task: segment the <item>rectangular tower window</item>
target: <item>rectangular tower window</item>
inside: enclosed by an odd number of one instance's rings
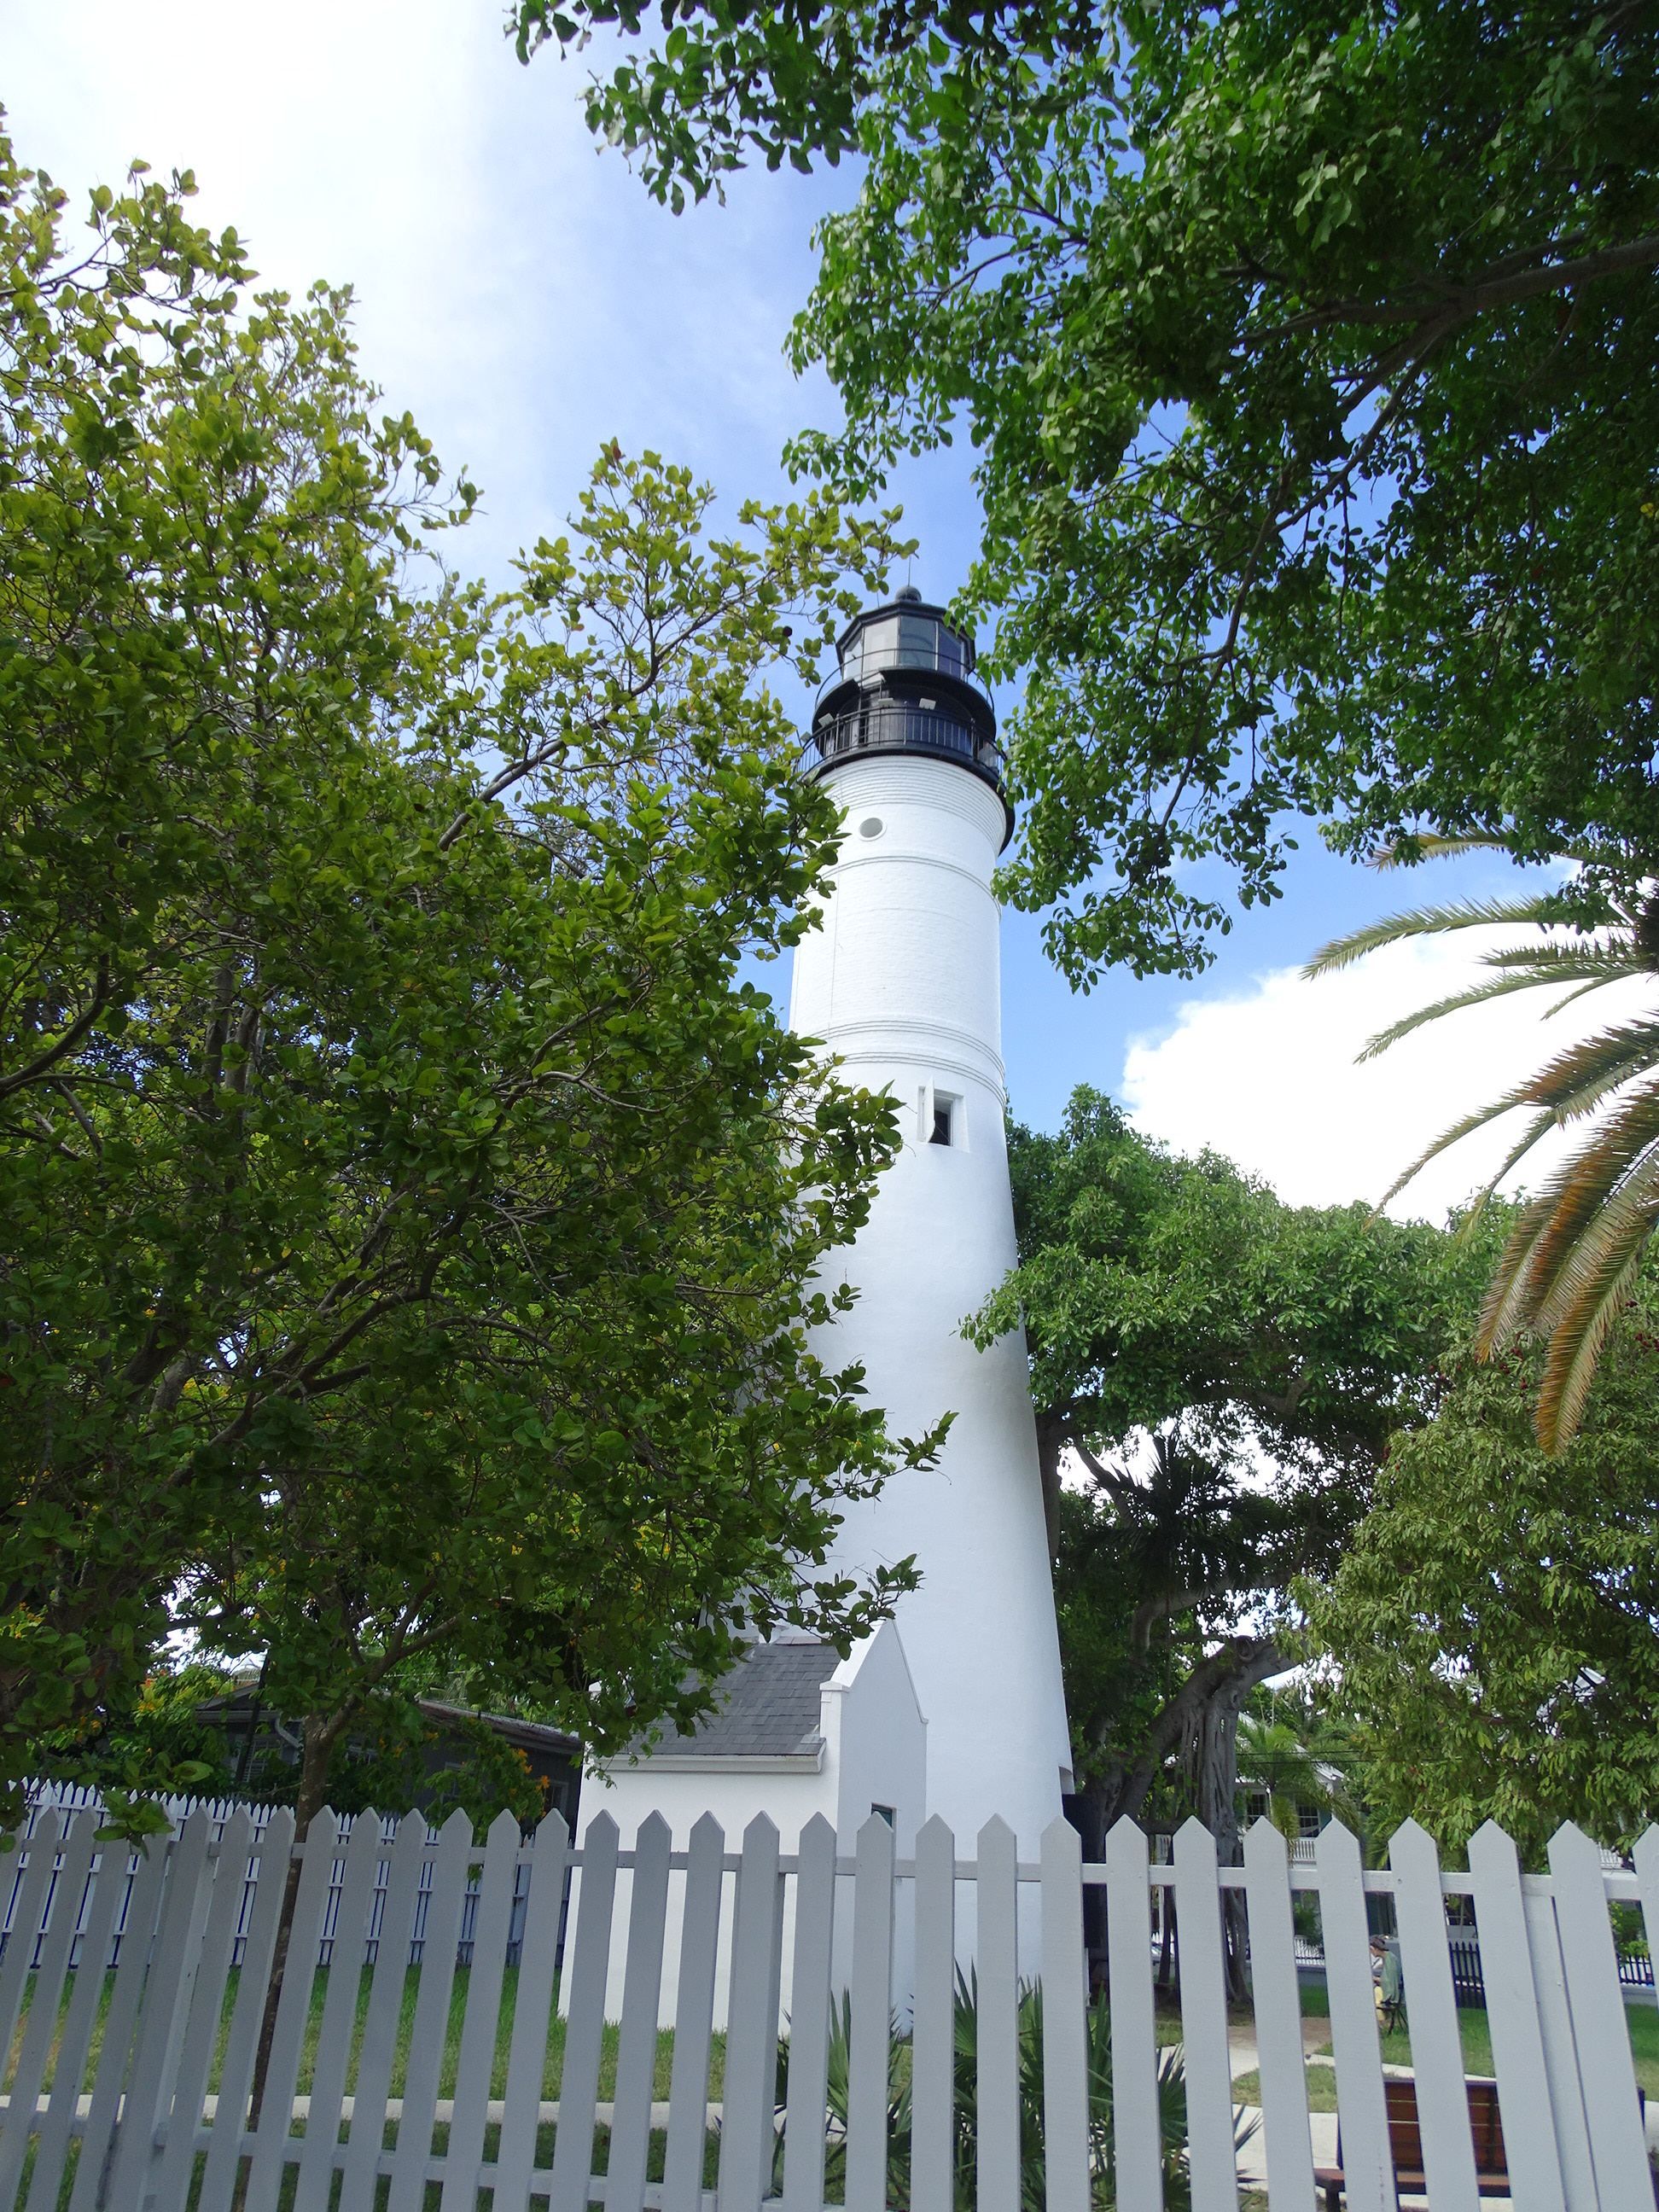
[[[871,1813],[883,1819],[890,1828],[895,1826],[896,1808],[891,1806],[872,1802]]]
[[[951,1109],[948,1103],[935,1103],[933,1130],[930,1143],[949,1146],[951,1142]]]

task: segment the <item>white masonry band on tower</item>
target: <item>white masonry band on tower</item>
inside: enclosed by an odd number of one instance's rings
[[[880,1181],[868,1223],[841,1267],[859,1302],[817,1347],[830,1364],[863,1364],[870,1401],[884,1407],[892,1435],[918,1435],[949,1409],[957,1416],[936,1472],[896,1475],[879,1499],[848,1507],[832,1561],[849,1571],[915,1555],[923,1581],[896,1615],[927,1728],[927,1809],[951,1824],[963,1854],[993,1814],[1016,1828],[1021,1859],[1032,1859],[1070,1782],[1070,1751],[1025,1346],[1019,1330],[979,1353],[958,1330],[1017,1261],[1005,1134],[998,910],[990,877],[1010,830],[992,706],[972,680],[973,648],[912,592],[856,619],[840,641],[840,673],[819,704],[805,763],[844,809],[844,830],[823,922],[795,949],[790,1026],[822,1042],[844,1062],[844,1079],[899,1101],[904,1148]]]

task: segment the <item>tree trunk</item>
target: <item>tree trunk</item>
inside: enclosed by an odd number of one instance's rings
[[[1040,1474],[1048,1558],[1052,1569],[1057,1559],[1059,1550],[1059,1515],[1060,1491],[1060,1461],[1066,1440],[1063,1429],[1039,1425],[1037,1431]]]
[[[1199,1818],[1216,1838],[1218,1862],[1222,1866],[1237,1866],[1243,1861],[1237,1816],[1237,1729],[1243,1704],[1256,1683],[1285,1668],[1285,1657],[1270,1638],[1236,1644],[1234,1663],[1188,1719],[1184,1752]],[[1230,1889],[1223,1892],[1228,2002],[1242,2003],[1247,1996],[1248,1929],[1243,1893]]]

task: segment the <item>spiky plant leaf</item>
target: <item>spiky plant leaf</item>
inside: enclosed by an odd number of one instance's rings
[[[1373,923],[1324,945],[1304,967],[1302,975],[1309,981],[1340,969],[1389,945],[1419,936],[1447,933],[1465,928],[1533,924],[1547,928],[1553,920],[1545,908],[1544,894],[1521,900],[1460,902],[1440,908],[1408,911]]]

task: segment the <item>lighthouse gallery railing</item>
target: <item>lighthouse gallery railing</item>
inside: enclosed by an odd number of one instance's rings
[[[780,2181],[782,2212],[821,2212],[831,2147],[848,2212],[879,2212],[889,2199],[890,2053],[896,1897],[908,1886],[915,1934],[908,2197],[914,2212],[952,2212],[957,1902],[972,1885],[978,2001],[975,2092],[979,2212],[1021,2212],[1018,1949],[1022,1885],[1041,1911],[1042,2194],[1052,2212],[1084,2212],[1098,2197],[1091,2147],[1082,1893],[1103,1884],[1110,1919],[1111,2087],[1117,2204],[1152,2212],[1164,2203],[1148,1899],[1162,1885],[1179,1905],[1188,2173],[1195,2212],[1237,2206],[1220,1896],[1241,1891],[1248,1916],[1267,2184],[1273,2206],[1312,2207],[1314,2179],[1291,1911],[1294,1892],[1320,1901],[1348,2203],[1395,2203],[1368,1947],[1366,1893],[1392,1897],[1407,1989],[1424,2160],[1434,2205],[1474,2207],[1476,2179],[1443,1907],[1448,1893],[1474,1896],[1486,1966],[1498,2099],[1517,2203],[1624,2212],[1652,2199],[1608,1904],[1640,1899],[1650,1937],[1659,1933],[1659,1828],[1637,1845],[1634,1874],[1606,1870],[1595,1845],[1570,1826],[1552,1840],[1548,1876],[1523,1875],[1510,1838],[1489,1824],[1472,1842],[1468,1873],[1443,1873],[1429,1836],[1411,1822],[1394,1837],[1389,1870],[1363,1872],[1355,1838],[1334,1823],[1303,1865],[1265,1820],[1250,1830],[1241,1869],[1218,1869],[1212,1838],[1194,1822],[1176,1835],[1171,1866],[1149,1867],[1143,1832],[1121,1822],[1101,1866],[1083,1866],[1076,1832],[1055,1821],[1035,1863],[1018,1863],[1012,1832],[993,1820],[967,1861],[937,1818],[902,1861],[886,1821],[872,1814],[848,1857],[821,1817],[787,1855],[764,1816],[752,1821],[737,1853],[707,1815],[679,1851],[655,1815],[628,1851],[603,1814],[574,1852],[556,1815],[526,1843],[507,1814],[479,1841],[459,1813],[442,1829],[321,1814],[297,1848],[289,1813],[201,1808],[140,1854],[97,1842],[98,1812],[39,1813],[21,1851],[2,1860],[9,1933],[0,1966],[0,2049],[17,2054],[0,2118],[0,2208],[56,2204],[68,2168],[71,2212],[108,2207],[227,2212],[245,2158],[249,2212],[272,2212],[287,2185],[296,2212],[341,2208],[417,2212],[435,2184],[447,2209],[492,2190],[495,2212],[580,2212],[591,2202],[625,2212],[756,2212]],[[841,2124],[827,2124],[835,1918],[850,1910],[850,2067]],[[257,2125],[248,2111],[282,1899],[292,1862],[300,1866],[291,1936]],[[665,1918],[675,1871],[681,1934],[668,2108],[653,2102]],[[582,1869],[556,2098],[546,2094],[561,1909],[572,1863]],[[611,1946],[626,1952],[612,2097],[599,2101]],[[721,2096],[708,2096],[719,1962],[728,2000]],[[783,1905],[793,1889],[791,2016],[780,2016]],[[779,2103],[779,2033],[787,2027],[787,2081]],[[471,1964],[456,1965],[464,1917]]]

